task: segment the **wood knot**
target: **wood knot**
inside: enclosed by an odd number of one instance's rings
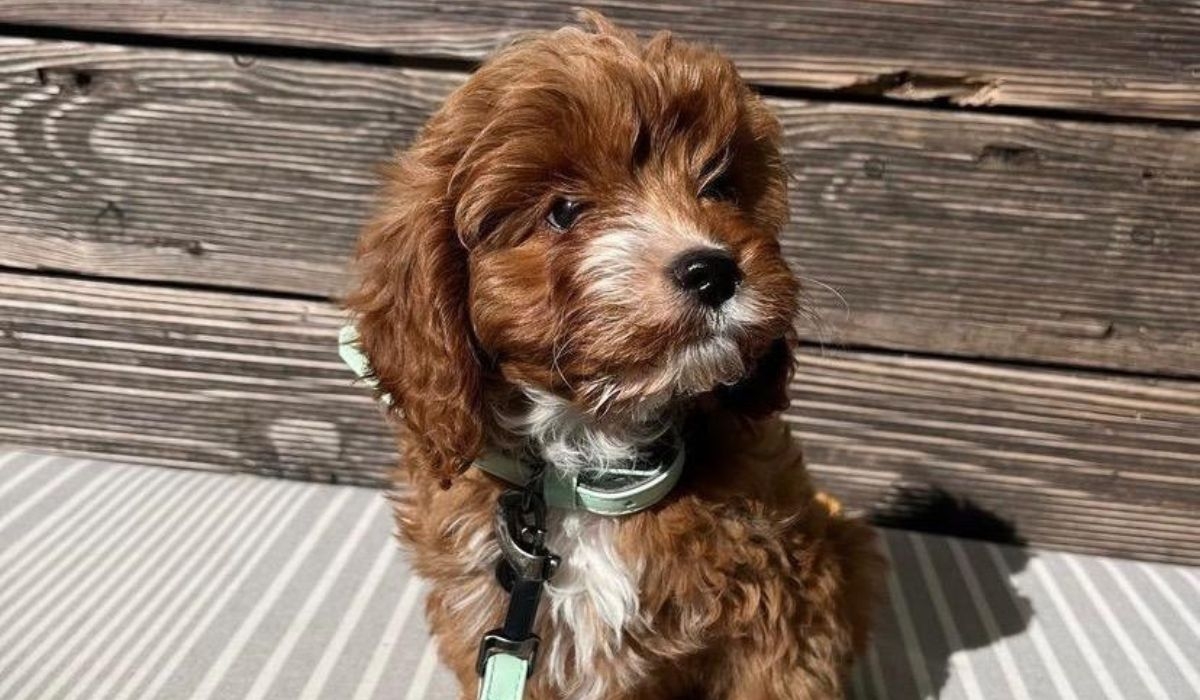
[[[977,159],[978,164],[985,166],[1019,169],[1035,168],[1040,165],[1040,154],[1036,149],[1017,145],[995,144],[988,144],[983,147]]]
[[[59,93],[65,95],[78,94],[82,95],[92,92],[99,82],[95,72],[86,70],[63,70],[52,68],[38,68],[35,72],[37,81],[41,86],[55,87]]]
[[[883,178],[886,172],[886,163],[883,159],[876,157],[871,157],[866,160],[863,165],[864,172],[868,178],[877,180]]]
[[[1145,246],[1154,244],[1156,240],[1156,232],[1151,228],[1143,226],[1135,226],[1131,231],[1130,236],[1131,240],[1136,244]]]
[[[94,78],[92,73],[85,71],[74,71],[72,74],[72,82],[75,88],[81,93],[85,93],[90,89],[93,84]]]

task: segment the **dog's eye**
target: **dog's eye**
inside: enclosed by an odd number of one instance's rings
[[[717,201],[731,201],[734,197],[734,193],[731,180],[727,173],[722,172],[714,175],[707,178],[699,193],[699,198]]]
[[[582,202],[566,198],[559,198],[553,204],[546,218],[550,226],[561,232],[569,230],[575,223],[583,209]]]

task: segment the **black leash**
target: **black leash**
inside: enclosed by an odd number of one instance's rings
[[[496,513],[496,529],[503,558],[498,564],[496,573],[499,583],[510,595],[503,627],[487,632],[481,641],[477,665],[477,672],[485,678],[489,659],[499,654],[511,656],[523,661],[529,674],[533,669],[540,641],[533,632],[539,601],[546,581],[554,575],[560,560],[545,547],[546,507],[541,495],[541,477],[540,473],[521,488],[506,491],[499,497]]]

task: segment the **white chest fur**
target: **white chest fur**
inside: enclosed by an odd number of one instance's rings
[[[562,557],[562,565],[545,590],[545,613],[549,617],[551,636],[545,649],[545,669],[560,688],[577,700],[590,700],[599,689],[599,684],[585,682],[597,663],[604,663],[620,676],[637,674],[639,664],[627,653],[619,654],[623,633],[640,624],[638,583],[641,577],[643,562],[623,557],[616,551],[615,540],[618,523],[609,517],[576,511],[552,514],[549,524],[548,548]]]

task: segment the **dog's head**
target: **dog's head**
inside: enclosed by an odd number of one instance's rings
[[[661,35],[644,44],[593,15],[592,30],[566,29],[518,43],[489,60],[434,115],[413,147],[389,167],[382,211],[360,240],[360,286],[348,301],[383,391],[391,393],[411,432],[445,476],[469,463],[480,447],[487,419],[485,395],[523,386],[560,396],[592,416],[630,416],[660,409],[687,397],[710,393],[747,415],[763,414],[781,408],[790,369],[797,285],[780,253],[777,236],[787,217],[785,171],[779,154],[780,126],[763,102],[744,85],[732,64],[719,54]]]

